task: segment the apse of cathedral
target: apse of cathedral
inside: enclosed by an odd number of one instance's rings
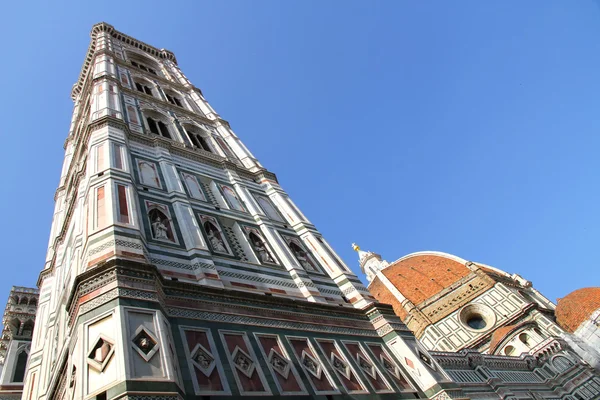
[[[6,309],[0,351],[0,399],[99,399],[166,400],[258,397],[311,399],[594,399],[600,396],[598,315],[600,308],[598,288],[577,290],[554,305],[519,276],[443,253],[416,253],[389,264],[376,254],[358,249],[360,266],[370,282],[368,290],[289,197],[273,172],[262,166],[197,87],[184,76],[173,53],[139,41],[102,22],[94,26],[81,72],[72,90],[73,114],[66,141],[64,162],[58,186],[46,260],[35,289],[13,287]]]

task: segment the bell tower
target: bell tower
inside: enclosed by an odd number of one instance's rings
[[[192,84],[181,71],[173,52],[148,45],[102,23],[94,26],[82,71],[72,90],[73,115],[65,146],[65,159],[55,199],[55,208],[45,266],[39,277],[40,299],[24,393],[25,399],[94,399],[141,398],[180,399],[198,396],[371,395],[394,398],[400,393],[423,398],[451,391],[453,398],[461,397],[438,367],[422,362],[424,350],[388,306],[380,305],[280,186],[276,175],[261,165],[226,122],[211,106],[200,89]]]

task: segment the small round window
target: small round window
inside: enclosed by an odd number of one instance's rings
[[[496,321],[495,313],[491,308],[483,304],[473,303],[462,308],[459,314],[459,320],[469,329],[475,331],[480,331],[487,330],[493,327]]]
[[[466,322],[468,326],[474,329],[481,330],[479,329],[483,329],[488,325],[482,315],[474,314],[469,317],[468,318]]]

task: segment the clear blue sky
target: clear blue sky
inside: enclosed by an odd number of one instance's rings
[[[283,187],[349,265],[360,274],[350,243],[354,241],[392,261],[413,251],[439,250],[521,274],[553,300],[581,287],[600,285],[600,274],[595,256],[600,236],[600,156],[600,7],[597,1],[351,1],[244,1],[136,2],[7,1],[2,4],[2,93],[0,100],[2,148],[0,209],[4,210],[0,244],[4,274],[0,287],[0,302],[13,284],[33,286],[44,263],[55,195],[72,108],[69,89],[77,79],[89,41],[89,32],[93,23],[105,21],[128,34],[157,47],[172,50],[187,75],[266,167],[276,173]]]

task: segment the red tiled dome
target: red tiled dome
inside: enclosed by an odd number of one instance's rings
[[[559,299],[555,312],[557,323],[565,330],[572,333],[576,331],[581,324],[590,317],[592,313],[600,308],[600,287],[592,287],[575,290],[563,298]]]
[[[450,258],[439,255],[423,254],[416,254],[402,259],[385,268],[382,272],[403,295],[414,304],[416,305],[434,296],[469,274],[472,271],[462,263]],[[373,291],[376,298],[377,292]]]

